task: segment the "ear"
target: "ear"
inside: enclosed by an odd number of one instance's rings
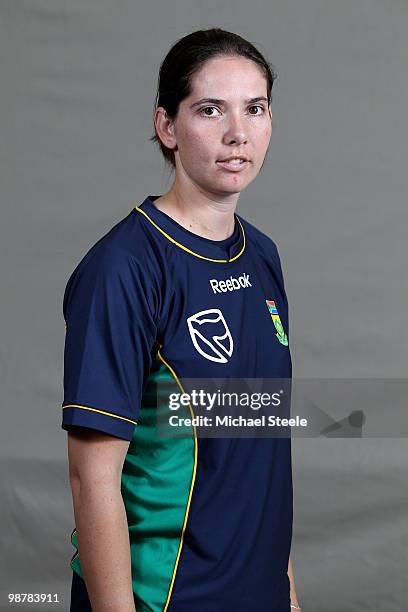
[[[175,136],[174,123],[168,116],[166,110],[162,107],[158,107],[155,111],[154,120],[155,128],[158,135],[161,141],[166,147],[170,149],[174,149],[177,145],[177,141]]]

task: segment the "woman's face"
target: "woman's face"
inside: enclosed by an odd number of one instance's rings
[[[179,179],[196,184],[200,189],[218,196],[241,192],[258,174],[262,166],[272,134],[272,113],[267,101],[267,84],[266,79],[260,68],[255,62],[241,56],[219,57],[207,61],[192,78],[192,93],[180,103],[179,109],[173,128],[174,143],[178,146],[175,151],[176,171]],[[222,165],[219,161],[235,155],[246,155],[249,161],[237,166]]]

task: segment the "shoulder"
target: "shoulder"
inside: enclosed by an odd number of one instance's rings
[[[119,290],[124,293],[136,286],[147,293],[152,293],[161,286],[162,266],[159,255],[151,237],[152,233],[147,232],[141,221],[141,216],[132,211],[119,221],[91,245],[76,265],[68,278],[64,292],[63,307],[65,313],[70,298],[73,294],[90,295],[96,291],[102,292],[104,288]]]
[[[77,264],[71,276],[77,276],[84,272],[104,274],[123,272],[132,265],[137,270],[141,270],[146,273],[153,272],[155,262],[158,272],[160,268],[156,254],[157,250],[151,232],[147,232],[141,220],[141,216],[136,214],[133,208],[129,213],[94,242],[88,249]]]
[[[261,254],[268,257],[272,256],[275,257],[279,257],[278,252],[278,246],[274,239],[259,229],[240,215],[237,215],[244,229],[246,241],[248,245],[256,249]]]
[[[247,247],[254,253],[269,267],[274,270],[278,276],[283,289],[285,285],[281,261],[277,244],[275,240],[242,217],[238,215],[243,226],[246,238]]]

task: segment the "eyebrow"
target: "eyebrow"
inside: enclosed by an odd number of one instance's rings
[[[190,108],[194,108],[199,105],[204,103],[208,103],[220,105],[224,104],[227,102],[225,100],[214,98],[203,98],[198,101],[194,103],[190,106]],[[264,96],[260,96],[252,98],[251,98],[245,101],[246,104],[262,101],[268,102],[268,99]]]

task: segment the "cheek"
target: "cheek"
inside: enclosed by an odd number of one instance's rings
[[[264,128],[259,132],[257,140],[259,144],[261,149],[266,150],[269,144],[271,136],[271,131],[272,133],[271,127],[268,127]]]
[[[272,133],[272,127],[273,126],[269,125],[263,130],[263,137],[264,141],[269,141],[270,138]]]
[[[208,132],[204,133],[196,130],[190,130],[183,134],[183,150],[190,165],[195,165],[203,160],[213,159],[214,155],[214,147],[211,139],[208,135]]]

